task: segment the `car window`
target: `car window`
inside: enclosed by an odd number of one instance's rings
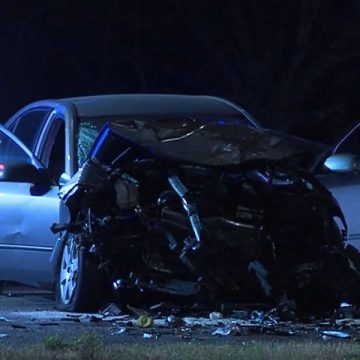
[[[1,169],[8,163],[31,163],[31,157],[14,141],[2,132],[0,132],[0,157]]]
[[[35,149],[36,143],[45,122],[50,113],[51,108],[38,108],[29,110],[22,114],[12,122],[8,128],[32,151],[36,150]]]

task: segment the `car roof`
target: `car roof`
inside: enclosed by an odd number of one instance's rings
[[[37,106],[56,106],[60,105],[75,108],[77,115],[81,117],[92,116],[108,116],[121,114],[130,115],[165,115],[170,113],[177,115],[204,115],[239,116],[239,112],[254,123],[254,127],[260,127],[250,114],[238,105],[223,98],[213,96],[199,95],[157,94],[111,94],[107,95],[101,95],[74,97],[67,98],[42,100],[29,104],[26,108]]]
[[[169,113],[169,112],[180,113],[188,112],[192,113],[196,112],[214,114],[214,113],[225,114],[235,114],[242,109],[238,106],[222,98],[210,96],[188,95],[152,94],[116,94],[112,95],[105,95],[78,97],[57,100],[61,102],[70,102],[75,105],[79,116],[100,115],[108,115],[122,113],[132,114],[141,112],[150,114]]]

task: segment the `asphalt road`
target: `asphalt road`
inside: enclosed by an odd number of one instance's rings
[[[16,286],[7,286],[0,298],[0,344],[15,346],[25,346],[42,342],[50,335],[59,335],[66,339],[73,339],[78,337],[82,334],[95,334],[105,343],[124,343],[155,342],[160,344],[164,342],[185,341],[214,342],[219,343],[230,342],[236,344],[245,344],[250,341],[322,341],[352,341],[360,338],[360,319],[351,319],[338,321],[336,328],[332,327],[327,319],[312,323],[280,322],[276,324],[270,322],[259,324],[234,318],[217,318],[218,314],[195,316],[191,314],[183,314],[175,319],[159,313],[151,318],[150,327],[140,327],[139,322],[139,315],[120,314],[116,315],[112,313],[100,314],[69,313],[57,311],[52,293],[41,291],[35,289]],[[352,337],[347,339],[323,335],[324,330],[335,330]]]

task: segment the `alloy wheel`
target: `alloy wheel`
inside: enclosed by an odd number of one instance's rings
[[[62,302],[67,305],[72,301],[75,291],[77,284],[79,268],[79,249],[75,241],[75,235],[70,235],[64,246],[60,267],[60,271],[59,275],[60,279],[59,283],[60,289],[60,294]]]

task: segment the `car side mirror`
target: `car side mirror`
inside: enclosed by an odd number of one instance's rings
[[[50,179],[45,169],[37,169],[34,165],[27,163],[12,163],[10,164],[3,165],[4,168],[2,172],[2,176],[0,177],[0,181],[31,183],[33,185],[30,189],[31,195],[37,196],[42,195],[49,191],[50,188],[53,183]]]
[[[324,163],[325,169],[332,170],[330,171],[342,173],[349,172],[360,171],[360,157],[357,155],[349,153],[338,153],[340,154],[335,154],[328,157]]]

